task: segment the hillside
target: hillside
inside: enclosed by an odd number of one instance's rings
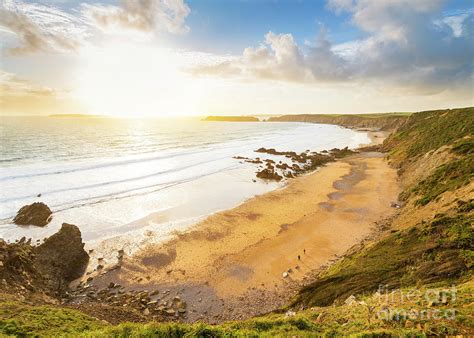
[[[422,112],[413,115],[393,134],[382,144],[392,164],[398,167],[404,190],[400,195],[400,199],[404,205],[392,221],[392,231],[378,242],[349,256],[321,275],[320,279],[303,289],[293,305],[300,306],[328,305],[335,301],[344,299],[350,295],[375,291],[379,285],[387,285],[391,288],[405,287],[436,282],[452,283],[470,279],[474,260],[472,248],[474,241],[473,225],[474,189],[473,179],[474,173],[474,108],[452,110]]]
[[[359,127],[375,127],[387,130],[400,125],[385,141],[381,147],[392,165],[397,168],[403,189],[400,195],[396,215],[387,222],[385,231],[372,241],[351,250],[335,264],[318,274],[313,282],[305,286],[286,308],[268,315],[239,322],[232,322],[219,325],[167,323],[129,324],[112,325],[85,315],[80,312],[58,306],[34,306],[10,298],[0,303],[0,334],[13,335],[57,335],[66,333],[90,336],[295,336],[366,334],[415,335],[430,334],[468,335],[474,332],[472,318],[474,314],[474,281],[472,277],[474,262],[474,108],[420,112],[407,116],[332,116],[322,123],[345,123],[354,118]]]
[[[386,113],[382,114],[311,114],[289,115],[285,115],[277,117],[272,117],[267,120],[270,122],[304,122],[313,123],[334,124],[352,128],[371,128],[383,130],[393,130],[405,122],[411,114],[409,113]]]

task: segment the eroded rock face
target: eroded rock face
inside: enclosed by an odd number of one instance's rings
[[[13,223],[20,225],[30,225],[41,226],[41,227],[46,225],[51,221],[52,217],[52,212],[49,207],[45,204],[41,202],[35,202],[35,203],[28,205],[23,206],[18,212],[14,219],[13,218]]]
[[[63,222],[61,229],[55,234],[45,240],[43,244],[35,248],[35,262],[37,267],[46,279],[50,287],[60,289],[63,287],[63,282],[69,282],[81,276],[84,272],[87,266],[90,257],[84,249],[84,244],[82,240],[81,233],[77,226]]]
[[[44,293],[55,296],[60,295],[67,290],[70,281],[81,276],[86,269],[89,257],[83,248],[84,246],[79,229],[74,225],[64,223],[58,232],[45,240],[43,244],[36,246],[31,245],[31,241],[23,238],[14,243],[7,243],[0,238],[0,289],[9,292],[22,292],[27,291]]]

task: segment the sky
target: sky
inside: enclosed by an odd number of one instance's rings
[[[468,0],[146,0],[39,0],[35,1],[3,0],[0,4],[0,114],[6,115],[93,114],[132,117],[206,115],[397,112],[474,106],[474,1]]]

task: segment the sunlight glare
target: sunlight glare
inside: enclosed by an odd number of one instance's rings
[[[79,86],[74,92],[77,97],[86,103],[90,114],[108,115],[126,117],[169,116],[195,115],[200,113],[196,110],[203,88],[196,80],[182,71],[185,62],[178,52],[169,49],[146,46],[142,44],[114,43],[101,48],[91,47],[83,50],[84,60],[78,70],[77,79]]]

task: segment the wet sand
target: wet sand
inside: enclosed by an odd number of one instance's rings
[[[129,289],[156,289],[169,291],[161,300],[178,295],[189,305],[185,320],[192,321],[201,319],[211,322],[243,318],[263,313],[285,304],[302,284],[311,280],[316,270],[343,255],[346,251],[375,232],[375,223],[393,212],[390,203],[396,200],[399,191],[396,172],[390,168],[380,153],[361,153],[330,164],[313,173],[294,179],[284,188],[253,198],[233,209],[214,214],[184,233],[176,234],[175,239],[162,244],[145,247],[135,255],[124,260],[121,268],[105,274],[93,282],[99,287],[104,286],[111,281],[117,282]]]

